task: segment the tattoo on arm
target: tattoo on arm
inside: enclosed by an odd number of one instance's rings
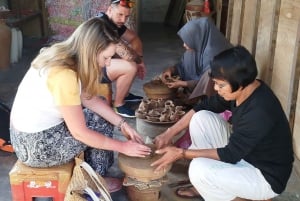
[[[118,43],[116,49],[116,54],[121,58],[129,61],[133,61],[137,63],[138,64],[140,64],[142,61],[140,56],[131,48],[122,41]]]

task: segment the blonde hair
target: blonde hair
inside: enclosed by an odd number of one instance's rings
[[[40,69],[47,69],[53,67],[59,67],[73,69],[77,74],[78,78],[81,82],[82,89],[91,96],[96,95],[96,88],[102,76],[101,69],[98,64],[97,59],[97,55],[111,44],[116,44],[119,42],[119,38],[116,32],[112,30],[110,26],[103,19],[95,17],[83,23],[79,26],[77,28],[67,40],[54,44],[51,46],[42,49],[39,54],[32,62],[32,67]]]

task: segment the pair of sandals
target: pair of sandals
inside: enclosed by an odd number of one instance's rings
[[[191,184],[189,180],[184,180],[176,183],[170,184],[169,187],[172,187],[179,186],[175,191],[176,196],[181,198],[188,199],[196,199],[202,201],[204,201],[203,197],[202,197],[192,184]]]
[[[0,150],[12,153],[14,152],[14,150],[11,144],[6,142],[4,139],[0,138]]]

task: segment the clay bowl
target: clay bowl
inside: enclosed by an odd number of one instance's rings
[[[143,158],[126,156],[126,155],[119,153],[118,158],[119,158],[118,163],[120,168],[126,175],[139,181],[146,182],[148,182],[152,180],[156,180],[161,178],[167,174],[171,168],[172,166],[171,164],[169,165],[164,169],[157,172],[154,172],[154,171],[156,167],[151,167],[150,164],[157,160],[161,157],[161,155],[155,154],[154,151],[155,147],[151,147],[153,150],[153,155],[150,157]],[[153,145],[147,145],[150,146],[155,146]]]

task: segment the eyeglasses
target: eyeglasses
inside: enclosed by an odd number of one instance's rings
[[[110,3],[112,4],[120,4],[122,6],[130,8],[134,7],[135,3],[134,1],[128,0],[115,0]]]

